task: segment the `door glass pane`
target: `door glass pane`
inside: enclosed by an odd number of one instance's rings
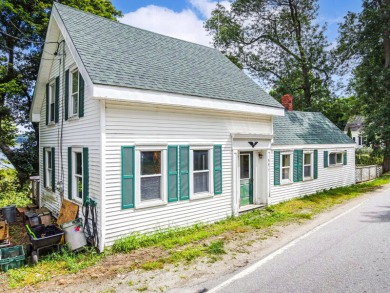
[[[250,156],[248,155],[241,155],[240,158],[240,179],[246,179],[250,178]]]
[[[304,177],[311,177],[311,166],[309,165],[310,166],[305,166],[304,169]]]
[[[194,162],[194,171],[207,170],[208,170],[208,151],[206,150],[196,150],[193,152]]]
[[[304,157],[304,164],[306,165],[311,164],[311,154],[305,154]]]
[[[76,176],[76,184],[77,184],[76,186],[77,190],[76,195],[79,196],[77,197],[81,199],[82,197],[82,188],[83,190],[82,181],[82,177]]]
[[[194,173],[194,193],[207,192],[209,191],[209,172],[203,172],[199,173]]]
[[[141,152],[141,175],[146,175],[161,174],[161,151],[149,151],[145,152]]]
[[[77,114],[78,112],[78,93],[74,94],[72,96],[72,111],[73,113],[71,114]]]
[[[80,153],[75,153],[76,158],[75,165],[75,173],[78,175],[82,175],[82,154]]]
[[[160,199],[161,197],[161,176],[156,176],[154,177],[147,177],[141,178],[141,201],[151,200],[156,199]]]

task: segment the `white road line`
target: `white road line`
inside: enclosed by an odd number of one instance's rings
[[[390,188],[389,188],[385,190],[383,191],[385,192],[390,191]]]
[[[277,250],[266,257],[255,263],[249,267],[213,288],[207,291],[207,293],[212,293],[217,292],[231,283],[248,275],[256,270],[277,256],[281,254],[285,251],[294,246],[300,241],[306,238],[320,229],[340,218],[354,210],[358,208],[370,199],[368,199],[346,211],[332,219],[316,227],[305,234],[299,237]]]

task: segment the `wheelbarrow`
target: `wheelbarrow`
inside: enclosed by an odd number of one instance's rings
[[[37,264],[41,253],[43,251],[51,250],[52,251],[56,250],[58,253],[59,249],[59,245],[64,234],[64,232],[56,225],[50,225],[46,226],[42,224],[35,227],[30,227],[26,224],[27,233],[29,237],[30,243],[26,248],[27,255],[31,256],[31,261],[33,264]]]

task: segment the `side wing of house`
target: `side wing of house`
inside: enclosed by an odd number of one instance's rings
[[[273,147],[270,156],[270,193],[268,203],[274,204],[297,197],[311,194],[328,189],[355,184],[355,146],[350,144],[348,145],[310,145]]]
[[[106,160],[105,207],[105,239],[107,245],[112,244],[117,239],[133,232],[146,232],[162,228],[184,226],[199,223],[208,223],[223,219],[233,214],[233,190],[234,186],[233,167],[233,133],[265,133],[272,134],[272,116],[232,114],[210,110],[185,109],[176,107],[147,106],[106,101],[106,134],[105,154]],[[246,142],[248,150],[252,151],[252,147]]]
[[[35,103],[41,102],[39,114],[33,112],[32,116],[36,123],[39,116],[40,134],[40,145],[39,149],[40,163],[40,205],[49,208],[54,216],[58,217],[62,199],[71,200],[79,205],[79,216],[83,216],[81,210],[84,201],[88,198],[92,198],[97,201],[97,208],[100,209],[100,181],[100,102],[90,98],[92,90],[92,84],[69,39],[66,35],[65,28],[57,23],[58,15],[53,11],[54,15],[51,20],[47,39],[50,43],[46,43],[43,62],[45,66],[41,66],[37,87],[38,89]]]

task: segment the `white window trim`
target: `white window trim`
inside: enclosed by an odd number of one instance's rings
[[[80,198],[77,196],[78,192],[77,187],[77,181],[75,180],[76,174],[75,175],[76,159],[76,153],[81,153],[82,159],[82,185],[83,183],[82,188],[84,187],[84,175],[83,156],[83,148],[76,147],[72,147],[72,175],[72,187],[71,185],[72,191],[72,200],[74,200],[79,203],[83,203],[84,194],[82,192],[82,198]]]
[[[80,101],[79,90],[80,84],[79,86],[80,80],[80,74],[79,74],[78,75],[78,86],[77,90],[78,100],[78,109],[77,113],[73,113],[73,94],[72,90],[73,80],[73,74],[76,70],[79,73],[79,71],[79,69],[75,66],[69,68],[69,91],[69,96],[68,105],[69,115],[68,119],[70,118],[75,119],[76,117],[78,118],[80,107]]]
[[[52,157],[51,159],[52,153],[52,147],[45,149],[45,152],[44,157],[46,161],[45,160],[45,165],[46,171],[45,169],[46,182],[46,186],[44,186],[45,188],[49,190],[49,189],[52,190],[52,167],[50,170],[51,172],[49,172],[49,160],[50,161],[52,165]],[[49,151],[51,155],[50,157],[49,155]]]
[[[198,145],[196,146],[191,146],[190,149],[190,200],[195,200],[199,199],[208,198],[214,196],[214,192],[213,188],[214,184],[213,180],[214,180],[213,172],[214,168],[213,162],[213,150],[214,146],[208,145]],[[209,177],[209,191],[207,192],[198,193],[194,193],[194,174],[197,173],[201,173],[206,171],[194,171],[194,165],[193,158],[194,160],[193,151],[198,151],[196,150],[201,150],[208,151],[208,167]]]
[[[302,169],[303,175],[303,181],[312,180],[314,176],[314,170],[313,153],[312,151],[304,151],[303,154],[303,171]],[[304,170],[305,166],[311,166],[310,167],[310,176],[306,177],[305,178]],[[310,164],[307,164],[305,165],[305,156],[306,154],[310,154]]]
[[[328,166],[331,167],[340,167],[344,165],[344,151],[330,151],[328,155]],[[330,159],[331,154],[335,154],[336,156],[336,162],[335,164],[331,164]],[[341,154],[341,163],[337,163],[337,154]]]
[[[167,190],[167,166],[166,162],[167,158],[167,151],[166,146],[156,146],[150,145],[152,146],[144,146],[135,148],[135,168],[136,180],[135,185],[136,183],[135,190],[135,209],[139,209],[157,206],[164,205],[168,203]],[[141,201],[141,177],[153,177],[157,175],[141,175],[141,151],[161,151],[161,199],[151,200],[144,202]]]
[[[56,106],[55,101],[56,82],[55,78],[54,80],[53,78],[49,83],[49,91],[48,96],[49,100],[48,112],[48,125],[54,125],[55,123],[55,118],[56,120],[55,113]],[[53,102],[54,106],[53,120],[51,120],[51,102]],[[54,86],[54,94],[52,90],[52,89]]]
[[[281,152],[280,155],[280,181],[281,185],[287,184],[291,184],[293,182],[292,177],[293,179],[293,152]],[[283,155],[290,155],[289,179],[282,179],[283,163]]]

